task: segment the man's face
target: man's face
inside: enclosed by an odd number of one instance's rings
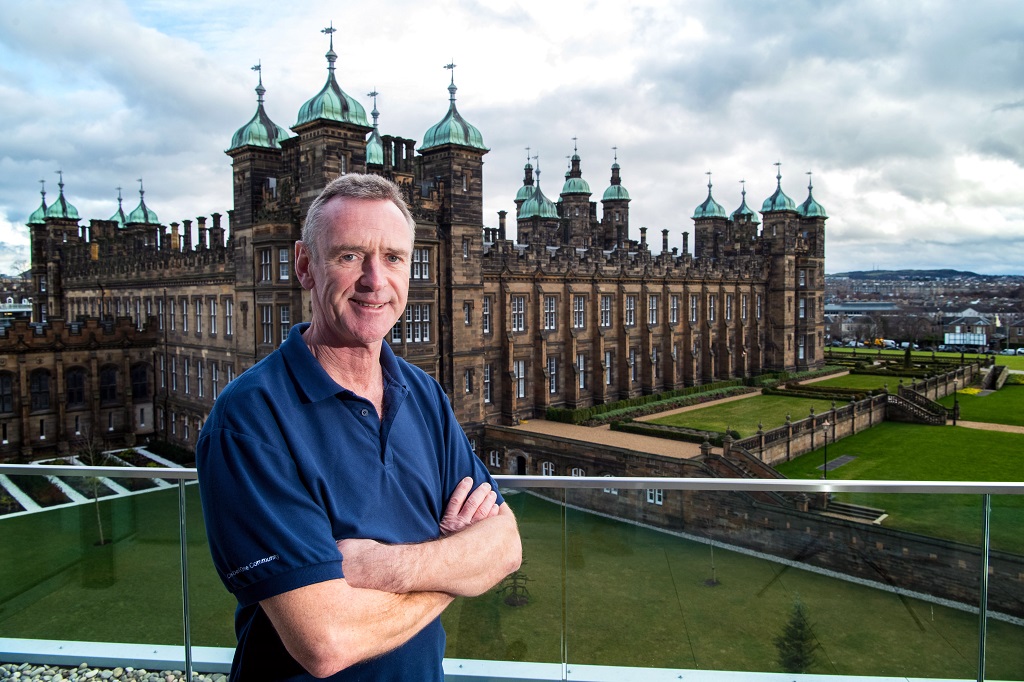
[[[318,236],[316,261],[311,260],[309,252],[300,241],[296,249],[296,270],[303,287],[311,291],[313,323],[324,340],[331,345],[350,347],[377,347],[403,313],[407,302],[412,244],[409,226],[400,210],[391,201],[334,198],[325,205],[325,226]]]

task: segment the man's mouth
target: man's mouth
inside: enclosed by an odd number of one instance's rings
[[[378,309],[383,308],[385,304],[382,303],[378,304],[369,303],[358,301],[355,302],[361,307],[374,309]]]

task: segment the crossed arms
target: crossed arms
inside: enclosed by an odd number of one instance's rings
[[[467,477],[455,488],[440,523],[441,539],[417,544],[385,545],[372,540],[348,539],[338,542],[345,578],[312,584],[263,600],[261,604],[290,654],[313,676],[326,677],[352,665],[399,647],[442,613],[455,596],[475,596],[483,593],[521,565],[521,544],[514,516],[507,504],[495,505],[496,495],[486,483],[472,491],[473,480]]]

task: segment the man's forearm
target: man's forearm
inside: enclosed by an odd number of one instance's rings
[[[475,523],[454,534],[429,542],[405,545],[384,545],[373,543],[373,547],[364,547],[342,563],[347,578],[351,585],[398,593],[441,591],[456,596],[475,596],[481,594],[519,567],[521,560],[521,543],[514,515],[505,504],[498,514]]]
[[[311,674],[317,677],[325,677],[357,663],[381,655],[402,645],[440,615],[452,600],[451,595],[441,592],[416,592],[400,594],[354,587],[345,580],[334,580],[307,586],[260,602],[290,654]]]

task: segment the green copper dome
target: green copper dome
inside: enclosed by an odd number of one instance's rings
[[[61,174],[59,184],[60,191],[58,199],[45,210],[45,218],[51,218],[76,220],[80,219],[77,209],[65,199],[63,192],[64,185]]]
[[[420,148],[420,152],[444,145],[456,145],[488,151],[488,149],[484,144],[480,131],[461,116],[457,110],[455,100],[456,87],[453,81],[448,87],[450,95],[450,107],[445,116],[425,133],[423,143]]]
[[[708,195],[704,202],[697,207],[692,217],[693,219],[716,218],[727,218],[727,215],[723,207],[714,200],[712,196],[712,184],[709,178],[708,189]]]
[[[535,189],[533,182],[533,167],[528,160],[524,167],[524,183],[519,189],[515,198],[515,202],[525,201],[531,198]]]
[[[309,100],[300,108],[297,120],[293,128],[321,119],[363,126],[368,126],[365,110],[358,102],[343,91],[338,84],[335,78],[335,64],[337,56],[333,49],[333,30],[332,30],[330,50],[325,55],[328,62],[328,79],[319,93]]]
[[[258,96],[258,104],[257,111],[249,122],[234,133],[228,152],[247,146],[253,146],[274,149],[281,149],[280,142],[288,138],[289,134],[286,130],[273,122],[265,112],[263,103],[266,90],[262,85],[261,75],[256,91]]]
[[[155,213],[147,207],[144,201],[144,190],[142,187],[142,182],[140,179],[140,203],[129,215],[125,224],[147,224],[160,225],[159,220]]]
[[[781,190],[781,169],[779,169],[777,176],[777,188],[773,194],[762,203],[761,213],[776,211],[796,211],[796,204]]]
[[[128,219],[123,210],[121,192],[119,186],[118,191],[118,209],[108,220],[116,222],[118,224],[118,228],[124,228],[128,221]]]
[[[814,199],[812,194],[813,186],[809,179],[808,192],[808,196],[804,203],[796,210],[803,216],[809,218],[827,218],[828,216],[824,208]]]
[[[611,166],[611,183],[604,191],[604,196],[600,198],[602,202],[630,201],[630,194],[622,184],[622,180],[618,175],[618,154],[616,151],[615,156],[615,161]]]
[[[731,219],[734,221],[738,221],[742,219],[749,218],[750,222],[758,223],[757,213],[748,207],[745,201],[745,182],[742,192],[742,199],[740,207],[735,210],[731,215]]]
[[[384,165],[383,141],[379,133],[378,124],[379,111],[376,106],[376,97],[379,93],[375,90],[367,95],[373,97],[374,106],[371,112],[373,119],[373,130],[371,133],[366,145],[366,164]]]
[[[581,160],[577,150],[574,146],[574,153],[571,158],[570,163],[570,167],[566,174],[566,179],[561,192],[562,195],[590,195],[591,191],[588,183],[582,177],[580,166]]]
[[[45,200],[45,187],[41,191],[41,205],[29,216],[27,224],[30,225],[37,225],[45,223],[46,212],[47,208]]]
[[[536,171],[538,176],[537,183],[531,195],[521,206],[517,217],[519,219],[527,219],[535,217],[545,219],[558,219],[559,217],[556,205],[545,196],[542,191],[539,184],[539,180],[540,170]]]

